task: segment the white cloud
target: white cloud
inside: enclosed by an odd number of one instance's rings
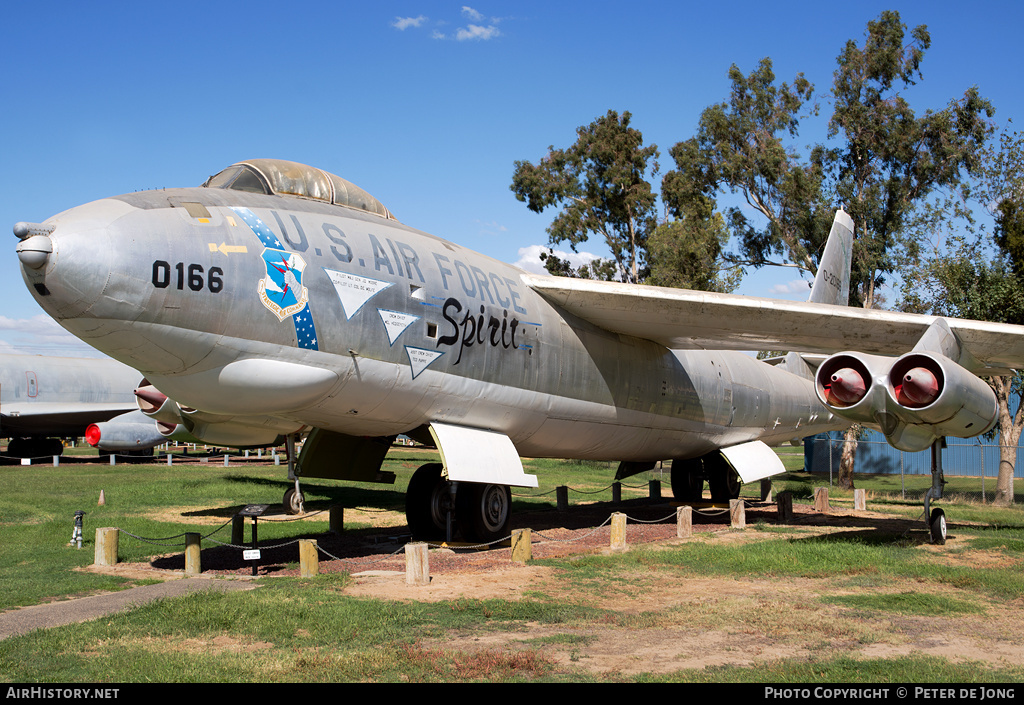
[[[461,13],[462,17],[470,23],[466,27],[460,27],[451,33],[441,29],[451,22],[443,20],[431,20],[423,15],[415,17],[397,17],[391,26],[401,31],[410,28],[431,27],[431,38],[438,40],[473,41],[487,41],[503,35],[497,25],[504,19],[496,17],[488,19],[484,14],[469,6],[461,6]]]
[[[18,319],[0,316],[0,352],[28,354],[46,354],[79,357],[102,357],[101,353],[66,331],[47,315],[40,314],[26,319]]]
[[[486,27],[471,24],[466,28],[459,28],[456,33],[456,41],[462,41],[473,40],[484,41],[492,39],[501,35],[500,31],[493,25]]]
[[[773,285],[768,291],[772,295],[786,296],[794,294],[801,294],[805,296],[809,295],[810,285],[806,280],[799,279],[780,284]]]
[[[504,226],[495,221],[484,222],[477,219],[476,223],[480,228],[479,233],[483,235],[495,235],[507,232],[507,227]]]
[[[518,267],[534,274],[548,274],[541,259],[540,254],[550,252],[550,247],[539,245],[532,245],[518,249],[519,260],[513,264]],[[573,267],[576,268],[600,258],[596,255],[584,252],[578,253],[555,250],[554,254],[561,259],[568,260]]]
[[[419,27],[429,19],[425,16],[421,15],[416,17],[397,17],[392,26],[399,30],[403,31],[409,27]]]

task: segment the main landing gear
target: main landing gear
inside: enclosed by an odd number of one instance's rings
[[[488,543],[507,536],[511,511],[511,492],[508,486],[503,485],[451,482],[444,478],[442,464],[432,463],[421,466],[411,478],[406,495],[406,514],[409,527],[415,538],[451,541],[459,533],[466,542]]]
[[[684,459],[673,459],[671,467],[671,484],[674,497],[681,502],[703,502],[704,481],[708,482],[710,489],[712,502],[725,502],[738,498],[742,484],[738,475],[718,450],[698,458]]]

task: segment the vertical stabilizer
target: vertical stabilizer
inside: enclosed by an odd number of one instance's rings
[[[847,306],[849,301],[850,276],[852,257],[853,229],[853,221],[845,211],[839,210],[836,214],[823,254],[819,262],[818,271],[812,286],[809,302]]]

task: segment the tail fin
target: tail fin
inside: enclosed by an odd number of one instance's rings
[[[845,211],[839,210],[836,214],[823,254],[819,262],[818,270],[812,286],[809,302],[847,306],[849,301],[850,275],[852,259],[853,221]]]

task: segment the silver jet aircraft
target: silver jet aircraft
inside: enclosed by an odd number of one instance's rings
[[[146,375],[138,403],[168,437],[192,437],[223,446],[260,445],[307,434],[284,504],[301,511],[300,477],[386,482],[380,466],[393,439],[401,433],[439,447],[442,463],[424,465],[412,476],[407,493],[407,518],[413,534],[428,537],[460,532],[467,540],[489,541],[507,534],[512,486],[536,487],[536,478],[524,472],[519,456],[613,460],[621,478],[671,458],[672,490],[681,499],[699,498],[707,481],[714,500],[736,497],[741,484],[783,471],[769,446],[862,422],[879,427],[896,447],[921,450],[945,435],[970,437],[991,428],[997,415],[994,396],[975,375],[1024,363],[1024,328],[847,308],[852,221],[839,211],[808,303],[532,275],[403,224],[367,192],[332,174],[292,162],[262,159],[234,164],[197,187],[132,193],[79,206],[39,223],[15,224],[24,279],[43,309],[79,338]],[[743,352],[758,349],[803,351],[766,364]],[[938,540],[944,540],[945,520],[939,508],[926,518]],[[941,497],[941,471],[928,498]]]
[[[20,458],[61,455],[64,447],[59,438],[84,436],[89,443],[102,451],[126,452],[149,449],[167,440],[153,428],[153,423],[138,410],[134,391],[141,376],[136,370],[114,360],[17,354],[0,354],[0,436],[11,439],[6,455]]]

